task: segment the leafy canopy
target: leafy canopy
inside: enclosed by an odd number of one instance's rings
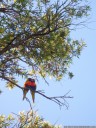
[[[16,82],[16,78],[15,80],[16,75],[27,77],[30,75],[34,77],[40,75],[44,78],[47,76],[52,76],[59,80],[66,74],[68,74],[71,79],[73,77],[73,73],[70,72],[69,69],[70,64],[72,63],[73,57],[79,57],[81,51],[85,44],[82,40],[80,41],[71,39],[70,37],[70,33],[74,26],[79,25],[80,25],[80,21],[82,17],[86,17],[90,8],[87,4],[86,0],[61,0],[63,1],[55,0],[20,0],[14,0],[14,2],[12,1],[2,1],[2,4],[0,8],[0,78],[12,80],[14,82]],[[30,68],[30,72],[29,73],[28,68]]]

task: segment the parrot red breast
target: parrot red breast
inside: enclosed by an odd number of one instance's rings
[[[35,99],[35,98],[36,84],[34,79],[28,78],[24,85],[23,96],[23,100],[24,100],[28,91],[30,90],[30,92],[32,96],[33,104]]]

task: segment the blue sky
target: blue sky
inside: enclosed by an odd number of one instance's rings
[[[90,21],[91,21],[87,26],[87,27],[80,29],[75,30],[77,31],[72,31],[71,36],[74,39],[81,39],[81,38],[86,42],[87,46],[83,50],[81,55],[79,59],[75,58],[72,65],[71,64],[70,70],[74,73],[75,77],[71,80],[66,77],[59,82],[55,82],[55,80],[51,79],[52,80],[48,79],[50,86],[46,85],[44,81],[40,78],[39,84],[37,81],[38,89],[43,90],[41,89],[45,90],[45,94],[48,96],[56,96],[63,95],[70,90],[71,90],[70,95],[74,97],[73,99],[69,99],[67,100],[69,104],[69,108],[68,110],[64,107],[60,110],[58,106],[54,103],[48,100],[37,94],[36,95],[36,101],[34,105],[33,106],[34,110],[38,110],[38,114],[46,120],[52,123],[53,124],[58,123],[56,124],[67,125],[79,125],[96,126],[96,75],[96,54],[95,56],[96,50],[96,40],[95,36],[96,30],[96,10],[95,5],[96,7],[96,2],[95,0],[90,3],[92,10],[91,9]],[[22,91],[17,88],[15,88],[11,91],[3,87],[4,82],[0,82],[0,87],[3,91],[2,95],[0,95],[0,114],[5,114],[7,115],[12,112],[17,113],[23,110],[29,110],[29,105],[26,101],[22,101]],[[22,87],[25,81],[25,80],[20,78],[19,83]],[[28,96],[30,100],[31,98],[30,94],[29,93]]]

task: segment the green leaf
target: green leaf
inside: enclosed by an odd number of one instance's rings
[[[0,95],[2,92],[2,90],[0,90]]]
[[[67,73],[69,74],[69,78],[72,79],[74,76],[75,75],[71,72]]]

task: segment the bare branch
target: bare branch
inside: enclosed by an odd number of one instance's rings
[[[61,96],[49,97],[38,91],[35,92],[50,100],[54,102],[59,105],[60,109],[62,106],[66,106],[67,110],[69,106],[66,100],[64,99],[69,98],[74,98],[70,96],[66,96],[68,95],[70,91],[68,91],[65,95]]]
[[[68,91],[65,95],[61,96],[57,96],[51,97],[45,95],[43,91],[42,93],[42,90],[38,90],[34,92],[37,93],[42,96],[49,100],[53,101],[54,102],[58,105],[59,105],[60,109],[63,105],[64,106],[68,109],[69,105],[66,100],[66,99],[70,99],[74,97],[70,96],[68,96],[68,95],[70,91]],[[10,82],[15,85],[19,88],[22,89],[23,92],[24,88],[15,83],[7,77],[4,76],[3,79],[4,79],[9,82]],[[26,97],[27,102],[29,102],[30,107],[32,110],[32,108],[30,100]],[[32,91],[33,91],[33,90],[32,89]]]
[[[26,97],[25,97],[27,102],[29,103],[31,109],[32,111],[32,106],[30,100]]]

